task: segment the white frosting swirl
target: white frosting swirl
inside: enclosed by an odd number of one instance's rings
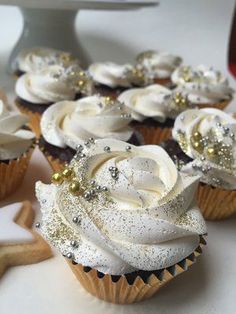
[[[108,86],[112,88],[119,87],[128,87],[132,86],[130,78],[127,74],[135,68],[132,65],[128,64],[121,65],[111,62],[104,62],[102,63],[94,63],[90,65],[88,71],[92,78],[96,83],[102,84]]]
[[[60,147],[64,147],[68,146],[74,149],[80,144],[90,137],[97,138],[106,138],[104,137],[114,138],[126,141],[131,138],[133,131],[128,125],[130,123],[131,119],[130,115],[119,106],[119,102],[115,101],[106,102],[107,97],[102,97],[95,95],[94,96],[86,97],[76,101],[67,101],[59,102],[49,107],[43,114],[41,121],[41,126],[42,134],[46,141],[51,144]]]
[[[71,100],[75,99],[76,94],[80,92],[86,92],[90,93],[90,87],[88,87],[88,90],[84,90],[84,85],[87,85],[85,74],[84,72],[80,72],[80,69],[76,67],[73,67],[65,69],[63,66],[58,65],[54,65],[46,68],[36,73],[27,73],[23,75],[17,80],[16,84],[15,89],[17,96],[24,100],[34,104],[40,104],[45,105],[56,102],[64,100]],[[77,83],[82,81],[85,84],[81,87]],[[82,78],[79,76],[82,75]]]
[[[195,68],[188,66],[182,66],[176,69],[173,73],[171,78],[173,83],[179,86],[179,91],[184,90],[188,95],[189,100],[193,103],[198,104],[213,104],[223,100],[227,100],[232,98],[234,91],[229,85],[228,81],[220,72],[215,70],[212,68],[200,65]]]
[[[147,118],[152,118],[158,121],[163,122],[168,118],[174,119],[180,112],[188,108],[191,108],[192,106],[184,95],[175,92],[170,90],[162,85],[155,84],[144,88],[136,88],[125,91],[119,95],[118,100],[123,103],[131,110],[131,114],[133,119],[138,121],[142,121]]]
[[[178,56],[173,55],[166,52],[162,52],[150,50],[142,52],[138,55],[136,59],[137,61],[137,66],[143,69],[148,77],[153,78],[158,78],[163,79],[170,78],[173,71],[182,63],[182,59]]]
[[[32,47],[34,48],[29,48],[22,50],[19,54],[16,59],[16,65],[17,69],[23,72],[32,73],[39,71],[46,67],[53,65],[62,65],[64,66],[79,65],[79,63],[70,53],[50,48],[42,47]]]
[[[236,119],[231,115],[217,109],[209,108],[202,109],[188,110],[179,115],[175,121],[174,127],[172,133],[173,138],[177,140],[184,151],[188,156],[194,159],[194,161],[183,167],[182,171],[189,173],[202,174],[201,181],[214,186],[219,186],[226,189],[236,189],[236,143],[235,139],[236,135]]]
[[[27,116],[20,114],[17,112],[12,112],[7,110],[2,100],[0,100],[0,160],[9,160],[17,158],[27,151],[27,150],[32,144],[34,138],[34,134],[30,131],[22,129],[24,125],[25,126],[29,120],[28,120]]]
[[[127,153],[127,143],[110,139],[96,140],[93,145],[84,148],[83,152],[85,156],[78,161],[77,155],[70,165],[75,175],[72,182],[79,181],[85,194],[73,194],[68,191],[69,182],[65,181],[60,185],[45,185],[40,182],[36,183],[36,193],[41,205],[43,216],[41,226],[42,233],[64,256],[71,252],[70,257],[78,263],[97,269],[102,272],[117,275],[128,273],[137,270],[156,270],[171,266],[185,258],[195,250],[199,244],[199,234],[206,234],[206,226],[201,214],[194,201],[194,196],[198,181],[198,177],[190,177],[179,173],[169,156],[161,147],[149,145],[136,147],[132,145]],[[112,167],[116,167],[117,177],[112,178]],[[105,146],[111,147],[109,152],[104,151]],[[72,221],[74,217],[78,218],[77,224]],[[107,191],[101,189],[105,183]],[[92,198],[85,196],[89,194]]]

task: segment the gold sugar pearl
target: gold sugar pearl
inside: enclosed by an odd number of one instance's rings
[[[202,139],[202,136],[200,132],[194,132],[193,135],[193,139],[196,141],[198,141]]]
[[[86,82],[83,80],[79,80],[77,83],[77,84],[79,87],[83,87],[84,86]]]
[[[54,173],[51,178],[51,182],[55,184],[61,184],[63,182],[63,178],[61,174],[59,173]]]
[[[69,168],[65,168],[62,173],[63,178],[66,180],[67,180],[71,179],[74,175],[74,174],[73,170]]]
[[[77,181],[75,180],[71,183],[70,183],[69,187],[69,191],[73,194],[78,194],[80,190],[80,183]]]
[[[80,71],[79,74],[79,76],[84,77],[85,76],[85,72],[84,71]]]
[[[70,54],[66,53],[62,53],[60,56],[60,57],[63,62],[67,62],[71,61],[71,57]]]
[[[108,104],[112,102],[112,98],[109,96],[105,96],[104,99],[105,104]]]
[[[208,147],[207,150],[207,155],[210,157],[214,157],[216,154],[215,148],[213,147]]]

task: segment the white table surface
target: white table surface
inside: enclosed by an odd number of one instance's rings
[[[10,268],[0,280],[0,314],[7,314],[85,314],[121,313],[130,314],[152,314],[156,313],[167,314],[230,314],[236,312],[236,216],[225,221],[219,222],[208,222],[208,245],[197,263],[187,272],[181,275],[166,286],[153,298],[139,304],[124,306],[113,305],[97,300],[85,292],[74,278],[72,273],[62,258],[58,254],[47,261],[33,265]],[[234,0],[197,0],[162,0],[159,7],[135,12],[81,12],[77,26],[80,30],[81,40],[94,60],[102,61],[108,59],[120,62],[130,61],[134,55],[142,49],[151,48],[165,50],[182,55],[188,64],[194,64],[203,63],[213,65],[227,74],[226,60],[228,36]],[[4,68],[10,51],[20,33],[22,26],[22,20],[17,9],[8,7],[0,7],[0,85],[11,91],[14,82],[4,74]],[[39,216],[37,204],[34,197],[34,182],[40,179],[45,182],[49,181],[50,169],[41,153],[37,149],[34,154],[24,182],[20,189],[8,200],[1,202],[0,206],[8,202],[26,199],[31,199]],[[236,109],[234,101],[230,109]],[[231,79],[231,83],[235,87],[235,82]]]

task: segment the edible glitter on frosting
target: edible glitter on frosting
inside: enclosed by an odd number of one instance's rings
[[[190,157],[194,159],[193,161],[182,167],[182,171],[186,173],[201,174],[201,181],[216,187],[221,187],[225,189],[236,189],[236,119],[230,114],[228,114],[220,110],[212,108],[205,108],[201,109],[188,110],[182,113],[176,118],[172,134],[173,138],[177,140],[183,151]]]
[[[194,195],[198,184],[199,176],[192,177],[179,173],[167,153],[159,146],[149,145],[137,147],[118,140],[108,139],[92,141],[89,145],[81,146],[69,166],[70,171],[70,180],[67,175],[64,180],[58,180],[59,176],[53,178],[59,183],[47,185],[40,182],[36,183],[36,194],[41,206],[42,215],[41,230],[44,236],[64,255],[78,263],[94,268],[104,273],[119,275],[138,270],[155,270],[170,266],[178,262],[193,252],[199,244],[199,235],[206,233],[206,226],[201,214],[195,203]],[[72,193],[70,187],[73,182],[77,182],[77,191]]]
[[[17,69],[23,72],[29,73],[33,73],[41,70],[46,67],[53,65],[62,65],[63,67],[67,67],[75,65],[79,67],[79,61],[72,56],[69,52],[65,52],[63,51],[50,48],[42,47],[33,47],[22,50],[19,54],[16,59],[16,65]]]
[[[139,54],[136,59],[137,61],[136,65],[138,68],[143,70],[146,76],[153,80],[153,79],[158,78],[163,79],[170,78],[173,72],[182,62],[182,58],[179,57],[166,52],[161,52],[152,50],[148,50]]]
[[[77,94],[83,94],[88,95],[92,94],[93,90],[93,85],[91,80],[86,73],[82,71],[79,67],[75,66],[71,66],[66,68],[61,65],[53,65],[45,68],[40,71],[33,73],[27,73],[18,78],[15,88],[16,93],[18,97],[22,99],[31,103],[38,104],[46,105],[52,103],[64,100],[74,100]]]
[[[142,121],[147,118],[152,118],[160,122],[164,122],[168,118],[174,119],[179,113],[185,110],[194,107],[189,101],[185,94],[174,90],[171,90],[161,85],[154,84],[144,88],[135,88],[125,91],[119,95],[118,100],[123,103],[128,107],[131,112],[132,118],[138,121]]]
[[[0,100],[0,160],[8,160],[17,158],[24,154],[32,144],[34,139],[34,133],[28,130],[24,129],[29,120],[28,117],[16,111],[9,111],[6,106],[2,100]]]
[[[133,129],[128,126],[131,121],[131,116],[123,105],[116,100],[115,101],[107,97],[103,97],[96,95],[93,96],[85,97],[76,101],[67,101],[59,102],[49,107],[43,114],[41,121],[41,128],[44,139],[49,143],[62,148],[68,146],[76,150],[77,145],[82,144],[89,138],[104,138],[108,137],[126,141],[130,139],[133,133]]]
[[[220,72],[213,69],[213,68],[201,65],[194,68],[187,66],[181,66],[174,71],[171,78],[173,83],[177,85],[180,91],[186,92],[190,101],[195,104],[214,104],[221,101],[225,100],[229,100],[232,98],[234,91],[229,85],[228,81]]]

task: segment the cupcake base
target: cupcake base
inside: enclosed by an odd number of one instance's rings
[[[41,136],[39,140],[39,147],[49,163],[51,167],[55,172],[59,172],[64,169],[65,165],[71,161],[76,152],[75,150],[69,147],[63,148],[58,147],[53,145],[46,142],[42,136]],[[132,136],[128,142],[129,143],[138,146],[143,144],[143,140],[141,135],[137,132],[135,132]]]
[[[206,108],[213,108],[221,110],[223,110],[227,107],[231,100],[224,100],[220,102],[215,104],[198,104],[197,107],[201,109]]]
[[[236,213],[236,190],[225,190],[220,188],[216,188],[202,183],[200,183],[198,188],[197,197],[198,205],[203,215],[206,220],[220,220],[225,219],[231,216]]]
[[[150,118],[151,119],[147,119],[142,122],[135,122],[137,121],[132,122],[131,126],[135,128],[137,131],[141,133],[144,139],[144,143],[147,144],[159,144],[164,141],[168,140],[171,137],[173,125],[174,125],[174,121],[170,119],[167,119],[165,123],[161,123]]]
[[[130,274],[119,276],[114,276],[101,273],[94,269],[77,264],[67,260],[68,263],[77,279],[78,279],[83,288],[96,297],[105,301],[118,304],[130,304],[148,299],[149,298],[156,294],[159,289],[175,277],[188,269],[195,262],[197,257],[202,253],[202,246],[206,244],[204,238],[200,237],[199,245],[194,252],[180,262],[168,268],[152,272],[142,271],[138,271]]]
[[[43,112],[50,106],[50,104],[46,105],[40,104],[33,104],[29,102],[23,100],[19,98],[17,98],[15,102],[16,105],[20,112],[27,115],[29,118],[29,126],[35,134],[37,138],[39,138],[41,134],[40,123]]]
[[[20,185],[24,178],[25,174],[27,168],[32,154],[35,147],[31,147],[27,152],[17,159],[10,160],[8,161],[0,161],[0,176],[1,180],[0,189],[0,200],[1,200],[5,198],[11,194],[16,191],[16,190]]]

